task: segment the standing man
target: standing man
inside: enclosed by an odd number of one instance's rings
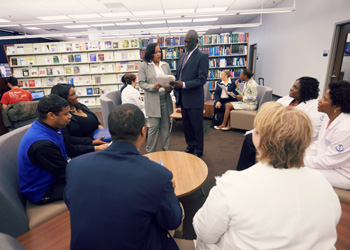
[[[7,83],[9,87],[11,90],[8,91],[4,93],[1,99],[2,107],[4,109],[6,109],[9,105],[20,102],[33,100],[33,98],[30,92],[26,90],[24,90],[18,87],[18,80],[14,77],[10,76],[12,77],[7,78]]]
[[[204,92],[203,85],[206,83],[209,69],[209,59],[208,55],[201,52],[198,48],[198,33],[194,30],[189,30],[185,37],[185,47],[187,52],[180,57],[179,60],[176,71],[177,81],[171,83],[175,89],[175,95],[177,98],[177,104],[181,106],[181,110],[182,114],[184,131],[187,147],[183,152],[191,153],[199,157],[203,156],[203,146],[204,142],[203,135],[203,119],[204,97]]]
[[[86,250],[93,249],[137,249],[150,250],[161,249],[174,250],[178,248],[168,231],[176,228],[181,224],[182,210],[174,192],[171,172],[161,165],[150,160],[140,154],[139,149],[146,139],[147,129],[143,112],[136,106],[132,104],[125,104],[117,106],[109,115],[108,120],[109,130],[112,136],[112,143],[105,151],[92,153],[77,157],[68,164],[67,171],[67,185],[65,191],[65,201],[70,212],[71,224],[71,250],[82,249]]]

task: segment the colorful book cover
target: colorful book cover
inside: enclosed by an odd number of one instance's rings
[[[111,49],[112,48],[112,44],[111,41],[105,41],[105,49]]]
[[[69,62],[68,57],[68,55],[64,54],[62,56],[62,63],[68,63]]]
[[[90,54],[90,62],[96,62],[96,54]]]
[[[53,75],[53,71],[52,68],[46,68],[47,74],[48,75]]]
[[[38,69],[36,68],[31,68],[30,70],[31,76],[37,76],[38,74]]]
[[[18,87],[23,87],[23,81],[18,81]]]
[[[55,78],[57,79],[57,83],[61,84],[59,83],[65,83],[65,80],[63,76],[59,76],[61,77]]]
[[[47,77],[46,80],[47,86],[53,86],[54,84],[54,77]]]
[[[86,91],[87,91],[87,95],[92,95],[93,93],[93,88],[87,88]]]
[[[100,61],[104,61],[104,54],[98,54],[98,60]]]
[[[28,64],[29,65],[34,65],[35,63],[35,58],[33,57],[29,57],[27,58]]]
[[[68,55],[68,61],[70,62],[74,62],[74,56],[72,55]]]
[[[11,62],[12,66],[17,66],[18,65],[17,58],[11,58]]]
[[[46,69],[44,68],[40,68],[39,71],[39,75],[44,76],[42,75],[46,75]]]
[[[57,56],[53,56],[53,62],[55,63],[59,63],[59,57]]]
[[[74,69],[74,74],[79,74],[80,72],[80,70],[78,66],[75,66]]]
[[[26,65],[26,62],[25,58],[21,58],[19,59],[20,65]]]
[[[101,77],[99,76],[95,76],[94,79],[95,79],[95,83],[98,83],[96,84],[101,83]]]
[[[71,43],[67,43],[66,46],[66,51],[73,51],[72,46],[72,44]]]
[[[99,87],[95,87],[94,89],[93,87],[93,94],[97,95],[100,94],[100,88]]]
[[[57,52],[58,50],[57,44],[51,44],[51,51],[53,52]]]
[[[35,87],[35,80],[28,80],[29,87]]]
[[[74,61],[77,62],[81,62],[81,55],[79,54],[75,55],[74,56]]]
[[[118,48],[118,42],[113,42],[113,47],[114,49]]]
[[[85,43],[79,43],[79,50],[85,50],[86,46],[85,48]]]
[[[67,74],[71,74],[72,72],[72,71],[71,67],[65,67],[65,73]]]
[[[131,47],[139,47],[137,45],[137,41],[139,40],[135,39],[132,39],[131,42]]]
[[[67,77],[67,83],[73,85],[74,83],[74,78],[72,77]]]
[[[26,69],[22,69],[22,72],[23,76],[29,76],[29,71]]]
[[[129,48],[129,40],[123,40],[123,48]]]
[[[55,75],[61,75],[61,68],[57,67],[56,69],[55,67]]]

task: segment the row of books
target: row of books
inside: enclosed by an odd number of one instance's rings
[[[106,41],[88,41],[60,42],[29,44],[20,44],[8,45],[6,48],[7,55],[20,54],[52,53],[63,52],[80,51],[103,50],[123,49],[134,48],[139,48],[138,39],[136,38],[131,38],[127,39],[117,39]]]
[[[187,53],[186,52],[185,48],[181,48],[179,47],[177,48],[172,48],[164,49],[163,47],[162,52],[162,59],[174,59],[179,58],[183,53]]]
[[[140,50],[130,50],[123,52],[119,51],[102,53],[88,53],[74,54],[50,55],[42,56],[16,57],[11,57],[11,66],[28,66],[37,65],[58,64],[81,63],[97,62],[101,62],[129,60],[135,60],[140,59]]]
[[[220,75],[222,71],[223,70],[209,70],[208,75],[208,79],[220,79]],[[238,78],[243,70],[243,68],[240,68],[236,69],[227,69],[231,71],[231,77],[234,78]]]
[[[235,44],[233,44],[229,45],[216,46],[208,47],[206,46],[198,48],[204,53],[209,54],[209,56],[213,56],[232,55],[238,55],[247,54],[247,45],[239,44],[241,45]]]
[[[244,57],[227,57],[223,58],[213,58],[209,59],[209,66],[210,68],[215,67],[226,67],[237,66],[242,67],[246,65],[246,61]]]

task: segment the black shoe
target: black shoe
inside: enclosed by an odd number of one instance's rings
[[[199,152],[198,153],[194,153],[194,155],[198,157],[202,157],[203,155],[203,153]]]
[[[193,154],[194,153],[194,149],[187,148],[182,152]]]

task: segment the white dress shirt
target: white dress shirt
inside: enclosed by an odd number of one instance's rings
[[[129,103],[129,104],[133,104],[140,108],[145,115],[145,110],[144,103],[141,99],[141,96],[139,91],[135,89],[132,85],[128,84],[124,89],[122,93],[122,104]]]

